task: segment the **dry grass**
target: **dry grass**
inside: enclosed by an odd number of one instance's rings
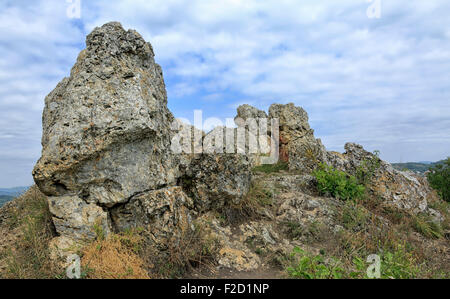
[[[83,270],[83,275],[89,279],[148,279],[150,278],[146,269],[145,263],[142,258],[138,255],[140,243],[143,241],[136,233],[125,233],[123,234],[112,235],[105,238],[101,238],[85,247],[82,253],[82,257],[81,261]]]
[[[33,186],[23,195],[14,201],[14,206],[10,212],[9,218],[7,222],[9,232],[14,234],[18,237],[15,243],[10,245],[7,252],[3,252],[7,266],[6,273],[2,275],[7,278],[30,279],[37,278],[42,279],[59,277],[61,273],[56,266],[49,258],[50,255],[48,245],[50,241],[55,235],[55,231],[51,219],[51,215],[48,208],[47,198],[39,190],[36,186]]]
[[[179,239],[170,241],[167,245],[167,250],[164,252],[156,251],[155,249],[151,250],[153,258],[150,263],[154,265],[154,269],[153,270],[157,278],[183,278],[188,272],[196,272],[196,269],[201,268],[212,269],[215,262],[214,257],[218,248],[216,240],[212,239],[208,239],[205,235],[205,231],[201,224],[197,223],[196,222],[194,231],[189,230],[184,232]]]
[[[390,252],[402,260],[404,269],[414,270],[416,278],[436,278],[449,277],[449,252],[448,242],[443,239],[439,225],[422,219],[420,215],[412,215],[393,208],[380,207],[376,198],[363,203],[367,209],[364,213],[364,217],[360,217],[364,209],[361,205],[357,210],[343,208],[341,212],[349,214],[339,217],[339,222],[348,229],[343,231],[334,240],[330,240],[322,245],[329,254],[339,257],[347,266],[351,266],[354,257],[365,257],[371,254],[377,253]],[[441,211],[446,223],[448,216]],[[383,217],[388,223],[381,220],[379,216]]]
[[[251,186],[249,191],[243,199],[237,204],[230,202],[224,207],[219,210],[225,221],[224,225],[225,224],[233,224],[235,225],[249,221],[249,219],[259,219],[265,215],[264,210],[273,205],[273,199],[274,195],[272,191],[259,182],[253,182]]]

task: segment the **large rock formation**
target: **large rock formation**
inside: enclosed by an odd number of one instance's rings
[[[322,144],[321,140],[314,137],[314,131],[309,124],[308,116],[305,110],[291,103],[286,105],[276,104],[272,105],[269,110],[268,119],[278,118],[280,128],[280,161],[288,162],[290,170],[307,174],[311,173],[321,163],[327,164],[354,176],[364,163],[377,160],[379,164],[369,182],[369,191],[376,196],[379,196],[385,206],[389,206],[415,213],[426,212],[435,216],[437,212],[428,208],[426,203],[436,199],[436,194],[431,189],[425,178],[413,174],[397,171],[388,163],[381,160],[372,153],[365,151],[362,146],[351,143],[345,145],[346,152],[342,154],[334,152],[328,152]],[[238,107],[238,118],[243,120],[264,118],[266,113],[248,105]]]
[[[100,28],[96,28],[87,38],[85,50],[81,52],[69,78],[64,78],[46,98],[43,120],[42,156],[35,167],[33,174],[36,183],[43,192],[50,197],[50,208],[55,217],[55,224],[59,233],[79,238],[91,238],[90,227],[95,223],[102,226],[106,232],[111,228],[107,209],[121,203],[126,203],[136,194],[174,184],[178,176],[178,168],[173,155],[167,150],[170,146],[170,125],[174,119],[167,107],[167,97],[161,67],[155,63],[152,47],[134,30],[125,31],[119,23],[109,23]]]
[[[345,154],[328,152],[309,126],[307,112],[293,104],[271,106],[268,113],[247,105],[239,106],[236,120],[237,128],[217,128],[207,134],[191,126],[176,121],[167,107],[167,96],[161,68],[155,62],[152,47],[134,30],[125,31],[119,23],[108,23],[89,34],[86,41],[86,49],[81,52],[69,78],[64,78],[45,100],[43,119],[42,155],[32,174],[40,190],[47,196],[58,237],[51,243],[61,249],[68,249],[83,240],[92,240],[101,232],[122,231],[138,227],[144,229],[158,250],[163,251],[181,243],[183,236],[193,232],[195,224],[201,226],[204,237],[217,240],[217,261],[220,266],[242,270],[254,270],[263,264],[262,252],[270,256],[281,253],[285,256],[298,242],[285,239],[283,229],[277,232],[277,227],[298,226],[305,231],[318,220],[335,231],[339,230],[334,212],[343,204],[339,199],[317,197],[314,178],[309,174],[321,163],[327,163],[350,174],[355,174],[361,165],[375,157],[356,144],[347,144]],[[385,204],[416,213],[423,212],[434,213],[426,204],[434,195],[424,179],[396,171],[387,163],[381,161],[370,184],[370,191],[382,198]],[[280,176],[262,175],[253,180],[262,185],[255,202],[242,202],[254,208],[257,220],[231,227],[218,220],[217,214],[228,210],[227,205],[238,208],[244,198],[249,201],[248,192],[252,183],[252,167],[266,161],[268,146],[279,145],[281,160],[288,163],[291,173],[283,172]],[[271,130],[272,118],[279,121],[275,131]]]
[[[181,153],[173,151],[174,137],[180,128],[167,107],[167,96],[161,68],[155,61],[152,47],[134,30],[125,31],[119,23],[113,22],[93,30],[86,40],[86,49],[81,52],[69,78],[64,78],[46,98],[43,119],[42,155],[33,172],[34,180],[44,194],[48,195],[50,207],[58,235],[80,240],[96,238],[94,227],[100,227],[105,233],[134,226],[147,226],[163,228],[167,233],[155,233],[156,238],[165,238],[169,234],[190,228],[190,209],[201,209],[221,206],[227,201],[237,202],[248,190],[250,183],[250,166],[244,155],[224,154],[219,157],[212,153]],[[193,196],[197,205],[193,207],[192,200],[178,186],[182,186]],[[202,142],[203,132],[199,139],[192,139],[196,147]],[[192,127],[188,127],[189,132],[197,131]]]
[[[374,171],[373,176],[369,182],[369,191],[380,198],[384,206],[389,206],[415,213],[424,212],[435,214],[435,210],[430,210],[427,203],[436,199],[436,193],[431,190],[426,178],[418,176],[412,173],[402,172],[394,169],[391,164],[381,160],[372,153],[367,151],[360,145],[348,142],[345,146],[346,153],[341,154],[333,152],[328,152],[328,159],[330,164],[338,169],[353,175],[357,174],[358,168],[367,167],[363,164],[371,161],[378,160],[379,165]]]
[[[144,229],[149,232],[158,248],[164,250],[170,242],[175,242],[181,239],[184,233],[192,229],[192,217],[190,211],[193,207],[192,199],[187,196],[183,191],[181,187],[170,187],[144,193],[134,197],[127,203],[123,205],[119,205],[111,210],[111,216],[116,228],[121,231],[138,227]]]
[[[288,162],[290,170],[297,170],[305,173],[309,173],[317,167],[320,162],[327,162],[326,150],[319,139],[315,139],[314,134],[314,130],[310,128],[308,116],[305,110],[291,103],[286,105],[278,104],[273,104],[269,109],[268,115],[263,111],[251,106],[245,105],[238,107],[238,114],[234,120],[239,127],[251,125],[251,120],[256,120],[256,124],[260,125],[261,119],[266,119],[268,136],[272,136],[270,127],[272,119],[277,119],[279,126],[279,159],[283,162]],[[265,143],[270,145],[270,139]]]
[[[269,118],[278,118],[280,126],[280,159],[285,162],[289,162],[289,170],[298,170],[305,173],[309,173],[317,167],[319,163],[326,162],[326,151],[320,140],[314,138],[314,130],[310,128],[308,115],[305,110],[291,103],[286,105],[276,104],[272,105],[269,110]]]

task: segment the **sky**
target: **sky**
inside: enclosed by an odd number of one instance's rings
[[[437,161],[450,155],[450,0],[264,0],[191,0],[187,1],[167,0],[44,0],[0,0],[0,187],[32,185],[31,171],[41,152],[41,118],[45,96],[69,73],[79,53],[85,46],[85,36],[95,28],[110,21],[119,21],[127,29],[135,29],[154,46],[157,61],[163,68],[169,99],[169,107],[176,117],[192,119],[195,110],[203,110],[203,117],[233,118],[238,106],[245,103],[267,110],[272,103],[294,103],[308,112],[312,128],[328,149],[342,152],[346,142],[357,142],[369,150],[380,150],[382,159],[390,162]]]

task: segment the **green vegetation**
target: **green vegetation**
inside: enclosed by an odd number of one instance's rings
[[[295,247],[291,255],[291,259],[294,261],[292,265],[286,269],[291,277],[295,278],[304,279],[339,279],[344,278],[345,272],[341,262],[334,258],[330,258],[326,262],[323,255],[312,255],[297,247]]]
[[[402,171],[408,170],[411,171],[423,174],[431,168],[444,163],[445,161],[446,160],[441,160],[441,161],[430,163],[417,162],[397,163],[392,163],[392,166],[396,169]]]
[[[403,245],[397,244],[392,250],[379,252],[380,262],[380,279],[410,279],[417,278],[421,270],[421,269],[416,260],[411,253],[407,251]],[[357,256],[353,261],[356,271],[350,273],[350,277],[355,278],[368,278],[367,271],[369,264],[364,261],[365,260]]]
[[[349,201],[344,206],[341,213],[341,222],[345,228],[351,231],[358,231],[365,230],[367,225],[370,221],[370,215],[368,211],[361,206],[356,203]]]
[[[450,156],[441,164],[437,164],[431,167],[427,177],[430,184],[438,193],[443,200],[450,202]]]
[[[313,171],[313,176],[317,179],[319,192],[323,195],[330,196],[340,199],[347,200],[351,200],[358,199],[363,197],[365,192],[365,187],[357,182],[356,177],[349,175],[344,172],[337,170],[330,166],[326,165],[322,163],[317,170]]]
[[[267,164],[255,167],[253,170],[255,172],[262,172],[267,174],[280,172],[281,171],[286,171],[289,169],[288,164],[289,163],[281,162],[281,161],[275,164]]]
[[[11,248],[5,253],[7,261],[7,271],[6,276],[12,278],[54,278],[58,277],[59,273],[55,272],[54,266],[50,261],[50,257],[48,245],[50,240],[54,237],[54,229],[51,220],[51,215],[49,211],[46,197],[40,192],[37,187],[32,187],[24,195],[17,199],[17,207],[9,220],[9,225],[11,229],[17,229],[21,232],[20,237],[15,248]]]
[[[434,167],[440,164],[444,164],[446,160],[442,160],[437,162],[431,163],[416,162],[398,163],[392,163],[392,166],[396,169],[402,171],[408,170],[422,174],[429,170],[431,168],[429,167]]]
[[[354,257],[352,261],[346,263],[335,257],[327,257],[322,249],[319,255],[313,255],[297,247],[291,252],[290,260],[290,264],[286,269],[290,277],[301,279],[344,279],[353,278],[366,279],[370,277],[367,274],[369,267],[375,263],[366,263],[366,259],[361,257]],[[388,250],[380,251],[378,255],[380,259],[380,279],[408,279],[417,278],[420,274],[422,269],[412,254],[406,250],[405,246],[397,243],[392,250]]]
[[[428,238],[433,238],[438,239],[442,237],[443,235],[443,230],[441,226],[438,222],[433,221],[430,216],[424,215],[418,215],[413,218],[413,224],[412,222],[413,227],[416,231],[420,233],[424,236]]]
[[[362,161],[362,162],[358,167],[356,171],[356,175],[355,176],[359,184],[366,186],[370,183],[376,171],[381,165],[381,161],[379,157],[379,151],[374,151],[374,155],[373,158]]]

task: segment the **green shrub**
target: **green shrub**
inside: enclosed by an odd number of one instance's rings
[[[420,274],[421,270],[416,260],[410,252],[408,252],[405,246],[401,244],[396,244],[395,247],[390,250],[384,250],[379,253],[380,261],[380,279],[410,279],[417,278]],[[367,270],[370,265],[367,263],[365,259],[360,257],[355,257],[353,260],[353,264],[355,271],[350,272],[349,276],[352,278],[361,278],[368,279]]]
[[[345,228],[351,231],[359,231],[364,230],[370,221],[370,214],[362,207],[353,202],[347,202],[342,210],[341,217],[341,222]]]
[[[321,194],[328,196],[332,196],[339,199],[348,200],[358,199],[363,197],[365,193],[365,188],[363,185],[359,184],[357,179],[353,176],[348,175],[344,172],[337,170],[330,166],[324,164],[320,164],[319,168],[313,172],[313,175],[316,179],[318,183],[318,189]]]
[[[413,222],[413,228],[418,232],[424,236],[428,238],[433,238],[438,239],[442,237],[443,235],[443,230],[440,224],[432,220],[430,216],[424,215],[418,215],[414,217]]]
[[[292,278],[307,279],[339,279],[344,278],[345,272],[340,263],[337,259],[331,258],[325,262],[323,255],[317,255],[315,256],[307,253],[300,248],[296,247],[290,257],[294,260],[293,266],[287,268],[287,271]]]
[[[370,183],[376,171],[381,165],[381,161],[379,157],[379,151],[374,151],[374,156],[370,159],[364,160],[357,168],[355,176],[359,184],[366,186]]]
[[[441,164],[437,164],[430,168],[430,172],[426,175],[430,184],[437,192],[444,201],[450,202],[450,156]]]
[[[387,251],[382,254],[381,259],[381,279],[388,279],[392,278],[397,279],[409,279],[416,278],[420,271],[420,269],[416,261],[411,253],[409,253],[403,245],[397,245],[394,251]]]

